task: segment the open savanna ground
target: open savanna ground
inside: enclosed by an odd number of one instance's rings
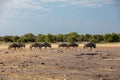
[[[79,44],[79,46],[76,50],[76,51],[73,49],[59,49],[57,44],[53,44],[51,49],[35,49],[31,51],[29,48],[29,43],[24,49],[10,50],[9,51],[7,50],[8,44],[0,44],[0,80],[120,80],[120,43],[113,43],[109,44],[97,44],[97,48],[92,51],[84,51],[82,47],[83,47],[83,44]]]

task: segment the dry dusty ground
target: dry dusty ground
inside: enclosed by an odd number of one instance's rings
[[[31,51],[31,50],[27,48],[20,50],[15,50],[17,51],[11,50],[9,51],[8,52],[6,44],[5,46],[1,45],[0,48],[0,80],[120,80],[120,44],[98,44],[96,50],[95,48],[92,52],[88,51],[83,52],[82,47],[84,45],[79,45],[79,47],[76,51],[72,49],[59,49],[55,48],[55,45],[51,46],[54,48],[46,50],[45,49],[39,50],[38,49]]]

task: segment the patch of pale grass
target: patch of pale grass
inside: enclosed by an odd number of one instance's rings
[[[115,58],[113,59],[104,59],[104,60],[115,61],[113,60],[118,61],[120,60],[120,58]]]
[[[103,44],[97,44],[98,47],[120,47],[120,43],[105,43]]]

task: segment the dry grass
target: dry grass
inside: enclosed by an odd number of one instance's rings
[[[120,45],[118,42],[117,44],[113,43],[114,44],[97,44],[97,48],[90,52],[91,51],[85,51],[85,52],[82,50],[83,44],[79,44],[79,48],[76,51],[72,49],[60,49],[56,48],[59,46],[56,44],[52,44],[52,49],[47,49],[49,50],[44,49],[40,50],[38,49],[31,51],[29,48],[29,43],[26,48],[21,50],[11,50],[9,51],[7,50],[8,44],[1,44],[0,47],[0,80],[119,80],[120,78],[119,74],[120,74],[119,70],[120,68]]]

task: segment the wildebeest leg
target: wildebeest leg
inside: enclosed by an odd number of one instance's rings
[[[75,50],[76,52],[76,46],[75,48],[73,45],[72,50]]]
[[[76,52],[78,49],[78,47],[74,47],[75,49]]]
[[[14,50],[17,50],[17,47],[15,47]]]
[[[16,51],[16,47],[12,47],[11,49],[13,52]]]
[[[83,48],[84,52],[85,50],[85,45]]]
[[[45,50],[47,50],[47,47],[45,47]]]
[[[70,46],[67,46],[67,50],[71,49],[70,48]]]
[[[30,50],[32,51],[32,46],[30,46]]]
[[[73,47],[69,47],[69,49],[75,50],[75,48]]]
[[[42,47],[39,46],[39,49],[42,50]]]
[[[75,51],[77,50],[77,47],[74,47]]]
[[[11,47],[9,45],[8,50],[9,53],[11,48]]]
[[[64,47],[59,47],[59,49],[63,51]]]
[[[8,49],[9,50],[12,48],[9,46]]]
[[[92,51],[92,47],[90,47],[90,51]]]

